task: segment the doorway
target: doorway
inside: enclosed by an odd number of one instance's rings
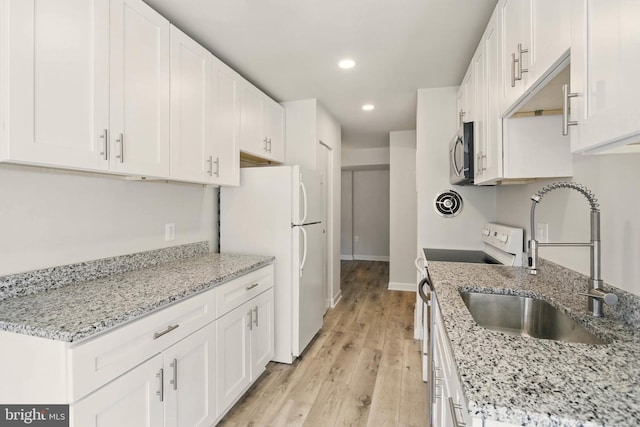
[[[332,163],[331,154],[331,149],[320,140],[317,149],[317,170],[320,175],[322,204],[323,208],[322,214],[323,232],[323,278],[323,292],[324,308],[325,313],[331,305],[332,293],[330,287],[332,282],[328,279],[331,277],[331,260],[329,253],[328,230],[331,230],[332,220],[328,212],[331,212],[330,205],[331,201],[330,194]]]

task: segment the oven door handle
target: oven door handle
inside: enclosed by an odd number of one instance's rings
[[[421,298],[424,302],[424,303],[428,304],[430,299],[429,295],[432,290],[432,284],[429,278],[430,277],[425,277],[419,282],[418,287],[418,291]],[[428,287],[428,294],[425,292],[424,287],[426,284]]]

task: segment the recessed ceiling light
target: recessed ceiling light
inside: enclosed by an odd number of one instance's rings
[[[374,110],[375,106],[372,104],[366,104],[362,106],[362,109],[365,111],[369,111]]]
[[[339,67],[343,69],[350,69],[354,67],[355,65],[355,61],[351,59],[342,59],[338,64]]]

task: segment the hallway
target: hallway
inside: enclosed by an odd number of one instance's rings
[[[301,357],[292,365],[269,363],[265,373],[218,425],[227,427],[244,426],[423,426],[427,424],[426,396],[427,386],[421,380],[419,344],[413,340],[413,311],[415,300],[414,292],[387,291],[389,265],[385,262],[361,261],[341,261],[341,285],[343,296],[337,306],[326,313],[323,328]]]

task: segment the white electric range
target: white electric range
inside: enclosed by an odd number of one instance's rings
[[[430,314],[430,298],[431,286],[428,268],[429,262],[450,262],[496,264],[511,266],[521,266],[523,261],[523,229],[494,223],[488,223],[482,228],[481,233],[482,250],[427,248],[423,248],[423,256],[417,258],[415,263],[420,277],[415,308],[414,327],[414,338],[422,341],[422,371],[423,381],[428,381],[430,366],[430,359],[431,347],[429,330],[431,321]]]

